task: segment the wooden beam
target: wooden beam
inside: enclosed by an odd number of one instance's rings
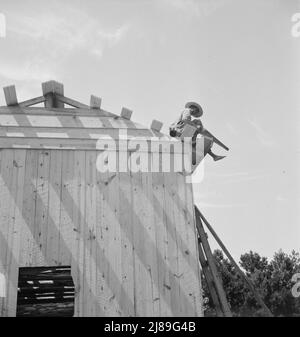
[[[231,255],[221,240],[213,229],[209,222],[206,219],[200,211],[196,205],[195,208],[195,213],[205,224],[217,242],[239,274],[240,276],[246,283],[253,294],[255,298],[259,305],[263,308],[265,312],[268,317],[273,317],[273,315],[269,308],[266,305],[259,294],[256,290],[250,278],[248,278],[240,268]]]
[[[212,252],[208,243],[206,234],[203,227],[198,208],[195,207],[196,226],[201,242],[201,244],[211,271],[211,273],[217,294],[222,308],[222,311],[225,317],[230,317],[232,316],[225,292],[222,285],[222,281],[218,272]]]
[[[89,109],[91,108],[87,105],[77,101],[61,95],[60,94],[56,94],[55,96],[57,101],[67,104],[76,108],[85,109]]]
[[[64,95],[64,88],[63,84],[52,80],[42,83],[43,96],[50,93]]]
[[[155,131],[156,131],[160,132],[163,125],[163,123],[159,121],[155,120],[153,120],[150,128]]]
[[[69,108],[59,109],[59,116],[63,116],[94,117],[110,117],[116,119],[121,117],[107,111],[101,109],[100,111],[95,109],[90,109],[89,106],[85,106],[81,110],[80,108],[76,109]],[[50,110],[46,110],[42,107],[26,107],[26,115],[47,116],[57,116],[57,111]],[[4,106],[0,108],[0,115],[14,114],[19,115],[19,114],[24,115],[24,108],[17,106],[8,107]],[[146,127],[143,129],[147,129]]]
[[[52,80],[47,82],[42,83],[42,87],[43,95],[46,98],[45,103],[45,107],[50,108],[64,108],[64,103],[56,99],[56,95],[60,95],[63,96],[64,94],[64,88],[63,84]]]
[[[46,98],[43,96],[39,96],[41,97],[38,97],[24,101],[20,103],[19,104],[20,107],[27,107],[37,104],[44,102],[45,102]]]
[[[223,317],[224,315],[222,311],[220,302],[214,285],[213,277],[209,268],[208,262],[205,258],[205,256],[200,240],[198,240],[198,246],[199,258],[203,273],[205,277],[214,306],[218,317]]]
[[[18,105],[18,102],[16,93],[16,89],[14,85],[10,85],[12,86],[7,86],[3,88],[6,102],[7,106],[11,106]]]
[[[90,100],[90,108],[93,109],[100,109],[101,105],[101,100],[102,102],[101,98],[93,95],[91,95]]]
[[[121,113],[121,117],[125,119],[130,120],[132,115],[133,111],[128,109],[124,107],[123,106]]]

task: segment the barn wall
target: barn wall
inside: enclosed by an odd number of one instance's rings
[[[42,266],[71,265],[76,290],[75,311],[77,316],[197,316],[202,314],[201,288],[194,222],[192,187],[181,174],[171,173],[117,173],[99,173],[96,169],[97,151],[47,150],[8,150],[0,150],[0,272],[4,274],[8,281],[6,298],[0,300],[0,316],[14,316],[16,309],[18,266]]]

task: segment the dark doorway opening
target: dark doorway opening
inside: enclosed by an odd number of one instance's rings
[[[74,315],[74,301],[75,289],[71,274],[71,270],[70,266],[60,266],[58,267],[27,267],[19,268],[18,290],[17,305],[17,317],[36,317],[40,316],[71,317]]]

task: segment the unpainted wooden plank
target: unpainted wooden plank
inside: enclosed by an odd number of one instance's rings
[[[102,138],[99,141],[95,138],[84,139],[86,138],[52,138],[47,135],[41,138],[31,137],[17,137],[14,135],[11,137],[0,137],[0,148],[21,148],[50,149],[80,150],[99,150],[116,151],[136,152],[141,141],[134,140],[130,143],[130,147],[120,139]],[[164,153],[164,158],[168,158],[171,144],[167,141],[161,141],[161,147],[152,147],[153,144],[150,139],[142,140],[142,149],[139,150],[139,155],[143,154],[144,155],[150,152],[159,154],[160,153]],[[169,166],[164,165],[163,169],[164,171],[169,170]],[[152,163],[156,163],[159,158],[153,158]],[[178,148],[179,153],[182,151]],[[167,163],[165,159],[164,164]],[[137,155],[133,157],[139,156]]]
[[[96,300],[98,305],[97,310],[99,315],[99,311],[102,311],[104,316],[114,316],[111,311],[111,304],[108,299],[114,299],[113,294],[110,289],[110,286],[108,282],[109,276],[110,264],[108,260],[109,242],[109,232],[113,224],[108,220],[107,220],[110,214],[107,210],[108,190],[108,184],[104,184],[108,179],[108,173],[101,173],[95,170],[96,178],[96,190],[93,190],[93,196],[96,192],[95,202],[96,210],[96,224],[93,229],[93,233],[95,234],[96,246],[97,247],[95,256],[96,276],[97,287],[96,290]],[[93,160],[97,161],[97,153]],[[93,169],[89,164],[89,170]],[[94,164],[94,168],[96,168],[96,161]]]
[[[134,229],[132,225],[133,217],[132,210],[127,206],[132,204],[132,187],[130,173],[126,172],[117,174],[119,190],[119,219],[122,231],[121,232],[121,259],[122,263],[121,268],[121,283],[123,291],[124,291],[128,297],[122,296],[120,300],[120,307],[128,309],[126,311],[123,309],[123,315],[132,317],[136,316],[136,309],[134,305],[135,301],[135,289],[134,274],[135,270],[134,259],[134,253],[133,246],[134,248],[133,233]],[[130,304],[126,303],[130,301]]]
[[[163,185],[164,189],[164,200],[157,194],[154,188],[156,214],[163,214],[163,222],[166,228],[166,233],[167,237],[166,241],[168,249],[167,253],[168,259],[166,259],[166,267],[170,272],[169,277],[171,286],[169,285],[171,292],[175,286],[175,293],[180,292],[180,303],[184,309],[181,312],[179,316],[186,315],[190,312],[194,312],[193,308],[193,304],[191,304],[190,292],[185,291],[185,285],[181,290],[180,281],[184,276],[185,269],[188,274],[193,273],[195,278],[198,279],[198,273],[194,266],[198,263],[198,259],[192,254],[190,254],[190,248],[185,238],[185,229],[186,224],[183,218],[183,214],[186,212],[186,208],[181,206],[178,202],[178,188],[176,180],[176,175],[173,173],[164,173],[164,181]],[[175,310],[174,315],[179,315],[180,306],[175,306],[176,300],[172,292],[171,297],[174,303],[171,304],[172,310]],[[174,249],[177,245],[178,272],[173,272],[176,267],[176,263],[172,260],[174,256]],[[179,260],[181,259],[185,262],[183,271],[179,266]],[[182,225],[182,232],[177,226],[178,220]],[[178,219],[182,219],[181,223]],[[185,258],[189,255],[189,259]]]
[[[85,266],[85,239],[84,235],[85,231],[85,217],[84,219],[85,211],[85,177],[86,155],[85,151],[75,151],[74,164],[74,193],[73,198],[74,202],[73,215],[73,219],[75,235],[75,246],[74,261],[72,264],[72,273],[74,281],[76,293],[75,294],[75,316],[79,317],[84,315],[84,304],[85,300],[84,295],[84,290],[86,286],[84,264]]]
[[[43,96],[38,96],[40,97],[33,98],[19,103],[19,107],[24,108],[24,107],[28,107],[33,105],[45,102],[45,97]]]
[[[176,174],[177,180],[177,197],[173,200],[177,200],[175,206],[179,208],[179,212],[176,223],[177,232],[180,237],[179,248],[180,253],[179,256],[179,272],[183,274],[180,280],[180,285],[182,292],[182,296],[188,299],[188,303],[181,301],[181,311],[185,313],[185,315],[198,316],[202,314],[201,280],[200,273],[200,268],[198,259],[197,238],[195,227],[193,207],[193,197],[191,185],[186,183],[184,175]]]
[[[8,160],[11,170],[11,184],[7,184],[6,186],[9,190],[10,196],[9,203],[10,201],[8,224],[9,222],[9,227],[7,241],[7,250],[6,261],[7,269],[8,289],[6,306],[7,304],[7,315],[11,317],[16,316],[16,303],[17,299],[18,277],[19,258],[20,246],[21,229],[24,224],[22,213],[23,190],[24,182],[25,160],[25,151],[12,151],[12,160]]]
[[[85,109],[89,109],[89,106],[87,105],[70,98],[64,96],[60,94],[56,93],[55,96],[56,101],[58,102],[57,104],[57,108],[60,108],[64,106],[61,106],[65,103],[75,108]]]
[[[148,131],[148,136],[155,136],[155,133],[144,126],[125,119],[108,116],[101,116],[98,114],[88,112],[96,110],[89,109],[86,114],[72,113],[64,114],[52,113],[54,112],[45,110],[44,112],[36,113],[30,113],[30,111],[16,112],[14,110],[10,111],[0,112],[0,126],[41,127],[54,127],[77,128],[84,128],[93,129],[97,128],[114,129],[140,130]]]
[[[121,111],[121,115],[120,116],[125,119],[130,120],[132,115],[133,111],[124,107],[123,107]]]
[[[165,216],[166,216],[164,211],[166,206],[165,203],[165,197],[164,178],[163,174],[158,172],[159,173],[152,173],[152,185],[154,197],[160,202],[160,207],[156,207],[156,211],[154,215],[154,222],[156,226],[156,241],[157,255],[161,258],[158,258],[158,282],[159,280],[158,288],[159,292],[160,316],[164,317],[167,316],[172,316],[171,301],[170,282],[170,278],[169,271],[167,267],[168,263],[168,236],[167,232]]]
[[[0,317],[4,317],[8,316],[8,293],[9,281],[10,283],[8,268],[6,260],[8,255],[10,254],[8,244],[9,236],[10,214],[10,204],[11,198],[10,187],[12,183],[12,178],[11,173],[12,167],[13,155],[12,151],[1,150],[0,155],[1,155],[0,170],[0,233],[0,272],[4,277],[6,281],[5,287],[6,293],[6,297],[0,299]]]
[[[177,178],[185,188],[186,202],[186,222],[189,228],[188,233],[190,244],[190,252],[192,257],[196,257],[199,253],[198,246],[198,232],[196,226],[196,221],[194,209],[194,199],[193,184],[187,182],[186,177],[180,174],[177,174]],[[195,276],[193,296],[195,305],[196,315],[199,316],[203,316],[204,314],[201,278],[201,269],[198,262],[196,262],[194,258],[190,261],[193,263],[194,275]]]
[[[45,101],[45,107],[52,108],[64,108],[64,103],[56,99],[56,95],[64,95],[64,88],[63,84],[52,80],[42,83],[42,88],[43,94],[46,100]]]
[[[178,185],[177,187],[176,175],[169,173],[165,173],[164,176],[165,200],[165,204],[160,207],[164,207],[167,237],[167,243],[166,241],[168,260],[168,264],[165,265],[170,269],[170,280],[171,302],[171,306],[172,314],[177,317],[183,316],[186,314],[180,311],[180,307],[182,306],[182,302],[186,300],[185,297],[181,299],[181,292],[180,281],[183,275],[179,267],[178,261],[180,252],[178,245],[181,239],[177,237],[178,235],[176,226],[177,220],[179,216],[179,210],[174,201],[177,191]]]
[[[211,296],[214,307],[215,310],[218,317],[222,317],[224,316],[222,312],[221,306],[215,287],[212,275],[208,265],[207,259],[206,261],[205,257],[204,252],[201,244],[199,239],[198,251],[199,249],[199,259],[202,269],[202,271],[205,277],[209,291],[209,292]]]
[[[120,130],[118,129],[97,128],[71,127],[49,127],[41,126],[43,127],[20,126],[2,126],[0,129],[0,137],[31,137],[36,134],[39,137],[56,138],[60,137],[77,139],[75,138],[84,139],[97,139],[109,136],[114,139],[118,139],[120,135]],[[128,130],[128,137],[145,137],[145,130],[136,129],[134,130]],[[147,135],[151,138],[151,133]]]
[[[232,316],[227,298],[222,285],[222,281],[220,278],[213,255],[207,240],[206,234],[203,227],[201,219],[198,215],[196,218],[196,223],[200,239],[201,239],[201,243],[207,259],[210,268],[217,294],[221,304],[222,308],[222,312],[224,313],[225,317],[230,317]]]
[[[146,206],[145,201],[142,180],[142,175],[139,171],[138,173],[132,173],[131,177],[132,177],[131,181],[133,189],[132,210],[134,216],[132,223],[134,230],[133,235],[135,267],[135,299],[137,315],[142,316],[153,316],[153,311],[152,292],[151,271],[147,262],[146,243],[149,238],[146,235],[145,222],[145,210]]]
[[[62,163],[63,151],[51,150],[50,153],[50,161],[49,190],[48,210],[47,237],[47,241],[45,253],[45,257],[49,265],[55,266],[60,264],[59,255],[59,231],[61,203],[60,199],[62,187]]]
[[[7,293],[6,278],[6,273],[4,269],[5,265],[4,261],[4,257],[6,253],[6,247],[5,243],[6,237],[5,230],[6,232],[6,225],[4,228],[3,219],[3,210],[4,202],[0,203],[0,269],[1,277],[0,275],[1,281],[5,283],[3,284],[2,285],[2,290],[0,300],[0,317],[3,317],[5,309],[4,302]],[[0,153],[0,196],[2,199],[3,195],[3,188],[4,184],[2,168],[2,162],[3,164],[2,156],[3,150],[1,150]]]
[[[60,199],[61,203],[60,213],[59,234],[59,260],[61,264],[66,265],[71,265],[72,257],[74,253],[73,249],[75,248],[74,243],[75,239],[75,235],[73,221],[72,217],[73,215],[73,209],[75,206],[73,198],[73,192],[74,166],[74,151],[64,151],[62,157],[62,175],[61,180],[62,182]]]
[[[23,113],[0,113],[0,126],[37,127],[74,128],[83,129],[81,128],[93,129],[97,128],[114,129],[124,129],[149,130],[144,126],[139,125],[129,121],[125,121],[120,118],[116,119],[112,117],[105,117],[89,114],[84,115],[80,114],[50,114],[45,111],[44,114],[28,114],[27,111]],[[151,131],[149,134],[152,135]]]
[[[187,239],[187,228],[185,215],[186,209],[186,204],[185,191],[184,186],[181,185],[183,181],[174,174],[172,176],[176,187],[176,191],[172,190],[167,192],[170,193],[169,197],[174,201],[174,205],[173,205],[176,209],[176,217],[173,225],[176,230],[177,240],[176,239],[178,254],[178,272],[177,272],[180,277],[178,279],[180,290],[180,294],[178,310],[182,316],[190,315],[195,316],[194,312],[191,312],[191,307],[194,307],[192,299],[189,295],[188,289],[190,289],[190,282],[189,278],[191,274],[190,271],[191,266],[190,265],[189,257],[191,253],[190,250],[189,242]],[[183,301],[182,298],[187,298],[189,301]],[[176,203],[176,198],[182,202]]]
[[[25,224],[22,229],[22,240],[20,258],[20,266],[31,266],[35,264],[35,257],[38,250],[38,246],[35,240],[34,234],[35,234],[34,224],[35,224],[36,205],[37,195],[36,190],[38,167],[38,151],[32,150],[26,150],[25,170],[24,185],[24,193],[23,208],[22,212]]]
[[[152,177],[152,172],[143,173],[145,172],[141,173],[142,185],[142,191],[144,196],[141,200],[141,204],[144,209],[143,212],[143,218],[140,220],[143,222],[146,238],[144,243],[145,251],[145,261],[144,263],[148,272],[148,278],[150,282],[151,288],[151,292],[149,295],[148,301],[147,316],[159,316],[160,308],[159,304],[160,302],[159,284],[158,269],[158,262],[156,244],[156,226],[154,216],[156,212],[153,192]]]
[[[85,165],[86,169],[85,182],[86,186],[85,195],[86,204],[85,205],[85,229],[84,233],[85,247],[85,275],[89,285],[84,288],[84,312],[86,316],[96,316],[97,308],[97,300],[96,296],[97,290],[97,270],[96,272],[97,264],[96,260],[97,252],[96,210],[96,192],[97,188],[96,175],[96,154],[95,150],[90,152],[86,153],[86,160]]]
[[[120,216],[120,206],[119,183],[118,185],[119,178],[117,172],[108,172],[104,184],[107,184],[107,194],[104,203],[105,210],[108,212],[106,219],[109,221],[105,224],[108,228],[107,233],[107,239],[108,239],[106,248],[107,254],[107,258],[110,264],[110,269],[114,272],[107,274],[106,280],[110,287],[111,296],[108,303],[109,310],[113,316],[125,316],[127,309],[130,313],[132,307],[132,303],[127,303],[127,305],[120,303],[123,298],[128,302],[128,296],[122,287],[122,246],[121,248],[122,240],[122,220]]]
[[[62,95],[64,95],[64,88],[63,84],[53,80],[52,80],[42,83],[42,89],[43,95],[45,95],[51,93],[56,93]]]
[[[156,131],[160,132],[163,125],[163,123],[159,121],[154,119],[151,124],[150,128]]]
[[[17,95],[16,93],[16,89],[14,85],[12,85],[3,88],[6,102],[7,106],[11,106],[18,105]]]
[[[45,150],[43,151],[38,151],[38,168],[36,177],[34,178],[32,182],[36,187],[36,206],[34,226],[34,236],[35,242],[38,246],[38,250],[34,259],[34,264],[37,266],[41,266],[46,265],[46,261],[45,257],[46,253],[48,221],[49,211],[49,188],[50,162],[50,150]]]
[[[108,187],[105,183],[108,178],[108,172],[103,173],[96,170],[96,179],[97,183],[96,198],[96,202],[97,206],[96,211],[96,219],[97,223],[96,228],[97,250],[96,259],[96,264],[97,290],[96,295],[98,306],[98,316],[101,310],[104,316],[108,316],[107,311],[108,313],[107,305],[108,299],[107,295],[108,291],[108,286],[106,282],[107,273],[108,269],[108,263],[107,259],[103,259],[103,256],[106,256],[108,247],[107,242],[107,224],[105,211],[106,209],[106,204]],[[97,156],[99,153],[97,151]]]
[[[97,195],[97,241],[98,245],[97,256],[97,277],[98,291],[100,285],[100,290],[97,294],[99,304],[103,311],[103,315],[108,316],[122,316],[127,308],[123,306],[122,300],[126,300],[127,294],[121,292],[122,280],[121,233],[119,218],[119,210],[118,179],[115,173],[106,172],[104,173],[97,172],[97,182],[98,186]],[[120,300],[123,295],[124,299]],[[127,303],[128,307],[131,304]]]
[[[79,115],[86,116],[92,116],[105,117],[120,118],[117,114],[112,113],[103,109],[97,110],[99,109],[92,110],[88,105],[83,108],[76,108],[76,109],[68,107],[69,108],[54,108],[48,107],[44,108],[40,107],[27,107],[25,108],[18,105],[14,106],[0,106],[0,115],[9,113],[18,114],[23,114],[25,113],[29,115],[57,115],[64,116],[62,115],[69,116],[75,116]]]
[[[92,95],[91,94],[90,101],[90,108],[93,109],[100,109],[101,107],[101,103],[102,99],[99,97]]]

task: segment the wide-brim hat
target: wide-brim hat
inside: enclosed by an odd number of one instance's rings
[[[185,108],[190,108],[191,106],[195,106],[198,110],[198,112],[193,115],[196,117],[201,117],[203,115],[203,111],[201,106],[198,103],[194,102],[188,102],[187,104],[186,102]]]

